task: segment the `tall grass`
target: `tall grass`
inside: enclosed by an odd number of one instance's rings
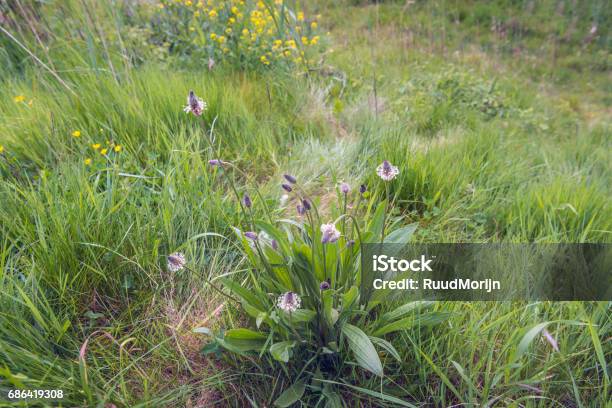
[[[240,210],[223,178],[208,167],[208,160],[218,158],[237,162],[248,174],[236,181],[241,191],[257,181],[269,207],[278,208],[280,175],[289,168],[324,202],[330,181],[365,182],[375,195],[372,170],[383,158],[401,166],[395,187],[393,222],[419,222],[418,240],[433,242],[497,241],[576,242],[610,242],[610,129],[605,117],[597,125],[585,120],[584,109],[541,94],[512,75],[493,81],[496,72],[466,59],[453,60],[406,46],[396,27],[414,27],[413,19],[435,16],[442,3],[416,5],[419,12],[398,14],[405,2],[350,8],[316,4],[336,41],[330,69],[309,78],[274,71],[255,74],[220,68],[209,71],[162,61],[132,33],[146,29],[146,13],[130,3],[71,1],[40,4],[20,1],[8,4],[20,24],[2,25],[14,38],[2,35],[0,143],[5,149],[0,158],[0,401],[14,388],[65,390],[64,406],[95,406],[106,403],[126,406],[269,405],[291,380],[270,361],[224,355],[201,357],[202,340],[189,332],[205,320],[212,327],[228,328],[245,319],[205,284],[220,276],[243,277],[243,261],[225,237],[240,220]],[[345,373],[346,404],[385,405],[371,394],[375,389],[419,405],[605,406],[608,401],[611,322],[608,303],[439,303],[434,308],[451,313],[445,324],[432,329],[415,321],[414,327],[396,335],[401,364],[384,358],[386,376],[381,385],[356,368]],[[194,264],[196,273],[167,274],[164,256],[181,249]],[[181,111],[190,88],[204,97],[210,106],[201,121]],[[468,16],[456,26],[457,34],[488,42],[490,34],[467,32]],[[91,144],[120,144],[124,150],[102,155]],[[588,99],[590,92],[573,72],[565,78]],[[559,352],[541,335],[542,323],[559,344]],[[213,136],[222,150],[213,153],[205,140]],[[25,95],[25,102],[13,102],[16,95]],[[277,209],[292,217],[291,208]],[[224,304],[221,316],[212,313]]]

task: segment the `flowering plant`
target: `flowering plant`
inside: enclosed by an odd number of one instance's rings
[[[305,16],[302,11],[292,9],[282,0],[263,0],[257,1],[233,0],[163,0],[158,5],[152,24],[156,27],[154,41],[167,47],[172,52],[198,59],[211,69],[218,62],[226,61],[243,68],[252,68],[274,66],[292,66],[297,65],[306,68],[315,64],[315,58],[321,46],[317,19]]]
[[[407,243],[416,229],[414,223],[385,234],[385,225],[389,209],[386,200],[378,205],[376,197],[368,196],[365,185],[353,191],[347,183],[340,184],[337,192],[338,202],[329,216],[318,208],[317,201],[310,198],[295,177],[286,174],[282,187],[296,207],[296,218],[271,221],[255,220],[249,210],[258,203],[241,198],[248,221],[248,231],[234,228],[250,266],[246,287],[232,279],[221,279],[232,297],[239,300],[245,313],[253,318],[251,328],[234,328],[213,336],[213,342],[206,347],[208,351],[223,348],[240,354],[257,353],[298,368],[293,384],[278,399],[298,401],[307,388],[325,398],[340,398],[332,383],[354,360],[361,368],[383,378],[383,363],[378,352],[399,360],[399,353],[383,336],[414,324],[414,318],[407,315],[428,302],[413,302],[386,313],[379,306],[389,298],[387,291],[370,291],[372,276],[362,276],[360,257],[361,243],[382,242]],[[383,183],[390,183],[399,170],[386,160],[377,170]]]
[[[383,378],[383,364],[376,347],[399,361],[400,356],[391,343],[380,337],[415,324],[409,313],[432,302],[412,302],[385,313],[379,306],[390,299],[389,289],[378,290],[375,294],[370,288],[373,277],[361,269],[361,244],[374,242],[404,244],[410,240],[416,229],[416,223],[387,232],[390,195],[388,186],[399,173],[399,169],[385,159],[375,171],[385,185],[386,199],[381,203],[368,193],[366,184],[354,190],[347,182],[340,183],[337,189],[338,204],[323,212],[294,175],[284,174],[281,186],[287,200],[295,204],[296,219],[275,219],[256,188],[257,201],[253,201],[248,191],[240,193],[231,172],[242,172],[232,162],[214,158],[208,164],[227,179],[246,220],[246,228],[233,228],[250,266],[245,284],[226,278],[220,279],[227,293],[210,281],[210,286],[233,302],[240,303],[244,312],[251,317],[253,325],[249,328],[234,328],[214,334],[207,328],[201,327],[193,330],[212,336],[212,341],[204,348],[207,353],[222,348],[239,354],[258,353],[297,368],[293,384],[281,394],[276,405],[287,406],[301,399],[308,383],[308,388],[335,407],[341,398],[334,388],[343,371],[353,359],[358,366],[379,377]],[[207,104],[191,90],[185,111],[199,117]],[[167,268],[171,273],[187,267],[183,253],[173,253],[167,257]],[[256,220],[253,209],[258,204],[262,205],[267,220]],[[427,321],[431,324],[441,319],[434,312]],[[209,142],[212,152],[216,151],[212,138]],[[399,281],[404,275],[391,278]],[[385,395],[386,400],[398,400]]]

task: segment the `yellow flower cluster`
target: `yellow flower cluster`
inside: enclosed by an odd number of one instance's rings
[[[96,142],[91,144],[91,148],[102,156],[108,156],[109,152],[119,153],[123,151],[123,146],[112,141],[107,140],[105,144],[100,143]],[[76,138],[81,138],[82,134],[80,130],[74,130],[71,135]],[[93,163],[93,159],[90,157],[86,157],[84,160],[84,165],[89,166]],[[104,130],[100,129],[100,133]]]
[[[13,97],[13,101],[18,104],[23,103],[25,102],[26,98],[26,96],[24,95],[17,95]],[[33,104],[33,99],[30,99],[27,103],[27,105],[31,107]]]
[[[194,49],[201,50],[204,55],[215,60],[228,60],[242,64],[251,64],[267,66],[276,64],[293,65],[312,65],[314,56],[319,50],[320,37],[316,33],[318,26],[317,17],[309,17],[299,10],[292,11],[285,0],[277,0],[273,2],[234,0],[162,0],[157,9],[160,19],[171,30],[166,30],[171,38],[164,38],[165,42],[174,44],[173,50],[185,49],[192,53]]]

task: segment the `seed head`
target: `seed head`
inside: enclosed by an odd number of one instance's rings
[[[389,161],[385,160],[384,159],[383,163],[378,166],[376,170],[378,175],[382,180],[386,181],[390,181],[394,179],[399,173],[398,167],[392,165]]]
[[[242,200],[243,205],[247,208],[251,208],[252,206],[252,201],[250,197],[247,193],[245,193]]]
[[[321,242],[324,244],[331,243],[335,243],[339,239],[341,235],[333,223],[327,224],[322,224],[320,228],[323,235],[322,234]]]
[[[244,233],[245,237],[253,241],[257,241],[258,237],[258,235],[257,233],[252,231],[249,231]]]
[[[168,254],[167,261],[167,269],[171,272],[177,272],[183,269],[186,263],[186,260],[184,254],[180,252],[176,252],[169,255]]]
[[[298,294],[290,291],[280,295],[277,301],[277,307],[287,312],[295,312],[299,308],[301,304],[301,300]]]
[[[223,161],[219,159],[213,159],[208,161],[209,165],[214,166],[212,167],[217,166],[222,167],[223,163]]]
[[[201,116],[203,112],[207,108],[207,104],[201,98],[197,97],[194,91],[190,90],[187,100],[187,104],[183,110],[187,113],[192,113],[196,116]]]
[[[297,179],[293,176],[289,174],[284,174],[284,176],[283,176],[289,183],[294,184],[297,182]]]

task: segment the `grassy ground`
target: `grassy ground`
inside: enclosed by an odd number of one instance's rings
[[[33,61],[13,39],[3,38],[7,63],[2,70],[0,143],[4,148],[0,161],[0,405],[9,388],[64,389],[63,406],[269,406],[291,380],[267,360],[201,355],[205,339],[190,332],[193,327],[229,328],[247,319],[203,283],[208,279],[228,275],[240,280],[246,266],[228,237],[242,214],[228,189],[207,166],[208,159],[223,157],[236,162],[247,174],[238,180],[239,188],[258,182],[267,205],[278,209],[281,174],[291,171],[325,202],[337,180],[375,185],[374,167],[385,158],[400,166],[401,174],[394,186],[394,222],[419,222],[418,239],[429,242],[610,242],[612,215],[610,207],[610,87],[608,43],[559,42],[556,64],[537,52],[551,31],[533,32],[529,14],[516,14],[526,27],[520,52],[535,62],[521,65],[508,42],[466,18],[454,23],[464,8],[439,10],[445,3],[309,4],[330,34],[324,68],[307,76],[277,71],[246,73],[220,65],[211,72],[204,67],[183,66],[146,55],[136,64],[126,62],[122,51],[91,44],[86,34],[69,40],[60,32],[49,50],[15,37],[50,69]],[[482,405],[509,406],[605,406],[609,401],[609,371],[611,327],[609,303],[439,303],[434,308],[451,313],[447,322],[434,328],[417,326],[390,337],[403,361],[383,360],[388,376],[377,381],[356,368],[346,374],[345,395],[348,406],[386,405],[362,390],[381,390],[418,406]],[[203,94],[209,105],[202,122],[181,112],[189,88]],[[197,268],[172,275],[165,271],[165,255],[178,249],[184,252]],[[558,352],[539,334],[527,349],[519,346],[530,328],[543,323],[559,344]],[[81,2],[67,2],[64,12],[76,21],[86,15]],[[97,4],[88,11],[102,18],[120,12]],[[210,131],[222,149],[212,153],[204,139]],[[588,57],[589,64],[572,66],[577,51]],[[91,146],[98,142],[111,150],[105,156]],[[95,25],[85,25],[83,31],[95,31]]]

